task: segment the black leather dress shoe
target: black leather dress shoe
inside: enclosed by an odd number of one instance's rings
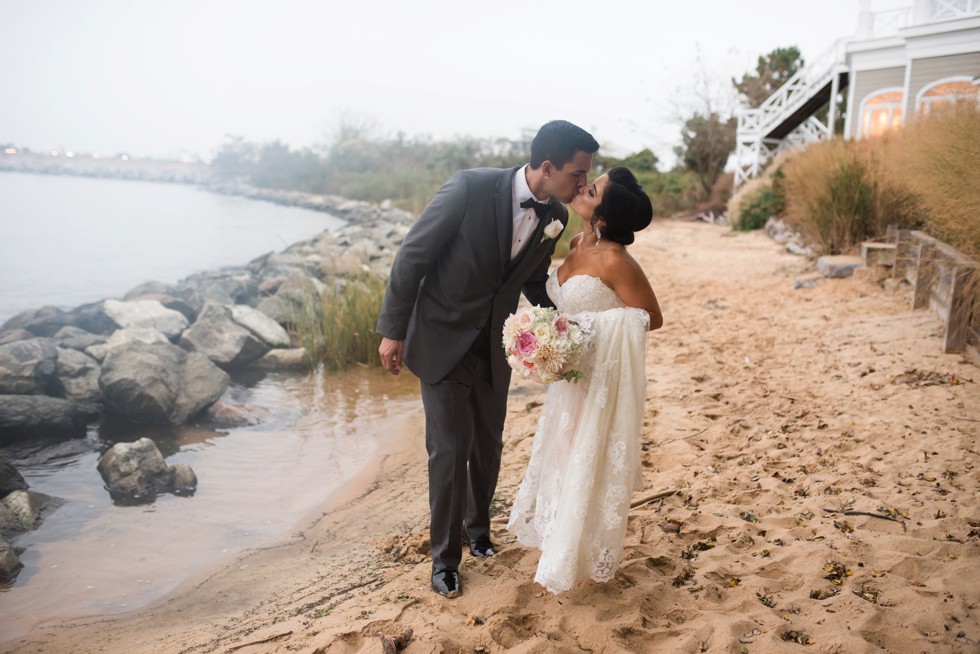
[[[441,595],[451,599],[459,596],[462,592],[460,580],[458,572],[454,570],[439,570],[432,573],[431,583],[433,590]]]
[[[469,544],[469,548],[472,555],[478,558],[485,559],[493,556],[497,553],[493,545],[488,541],[482,541],[480,542],[472,542]]]

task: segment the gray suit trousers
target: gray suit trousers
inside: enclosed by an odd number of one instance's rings
[[[503,443],[502,435],[507,405],[507,391],[495,391],[492,382],[489,335],[485,329],[460,361],[445,378],[434,384],[420,382],[426,421],[426,444],[428,457],[430,524],[433,570],[457,570],[461,560],[464,535],[469,542],[490,541],[490,505],[497,484]]]

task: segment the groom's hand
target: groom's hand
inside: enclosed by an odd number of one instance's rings
[[[404,346],[404,340],[393,340],[383,336],[379,349],[380,358],[383,366],[387,371],[393,375],[398,375],[401,369]]]

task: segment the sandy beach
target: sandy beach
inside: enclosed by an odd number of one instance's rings
[[[965,355],[941,354],[941,320],[930,311],[910,311],[909,289],[885,290],[869,271],[844,280],[821,279],[814,288],[794,289],[794,280],[811,273],[814,264],[788,253],[760,232],[744,234],[701,223],[661,219],[640,235],[630,250],[645,268],[664,308],[665,327],[648,337],[646,417],[642,457],[645,487],[633,500],[662,495],[631,510],[622,568],[608,585],[584,581],[564,595],[552,596],[532,581],[538,553],[518,545],[503,526],[529,454],[544,388],[523,381],[512,386],[494,523],[500,554],[486,561],[463,557],[463,597],[447,601],[429,590],[428,512],[421,410],[401,421],[380,457],[351,484],[305,520],[289,543],[225,561],[165,598],[135,612],[47,624],[0,646],[0,652],[208,653],[213,652],[339,654],[383,651],[380,638],[414,630],[406,654],[474,652],[553,653],[680,652],[967,653],[980,651],[980,522],[977,457],[980,428],[980,367]]]

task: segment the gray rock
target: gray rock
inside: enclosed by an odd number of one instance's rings
[[[44,394],[51,390],[57,367],[57,349],[53,341],[47,339],[36,338],[29,340],[0,345],[0,394]]]
[[[127,296],[126,300],[130,302],[137,301],[157,301],[166,308],[179,312],[187,319],[189,323],[196,319],[198,309],[195,309],[191,304],[180,298],[169,294],[149,293],[140,295]]]
[[[98,361],[102,362],[111,349],[133,342],[146,344],[155,343],[170,344],[169,339],[161,332],[152,328],[128,328],[115,331],[103,345],[96,345],[86,349],[85,353]]]
[[[171,340],[176,340],[180,334],[189,324],[187,319],[180,312],[165,308],[160,302],[153,300],[126,302],[114,300],[106,300],[104,304],[105,312],[120,328],[141,327],[150,327],[163,333]]]
[[[235,322],[247,329],[260,340],[271,348],[287,348],[291,345],[289,336],[285,329],[277,322],[258,310],[245,305],[236,305],[231,308],[232,316]]]
[[[161,343],[147,344],[133,342],[110,349],[103,364],[100,382],[107,409],[116,414],[136,422],[179,425],[220,398],[229,381],[228,376],[200,353],[189,353],[176,346]]]
[[[218,428],[231,428],[257,425],[268,414],[268,410],[248,405],[240,406],[220,401],[210,406],[203,415],[204,419],[212,426]]]
[[[57,507],[62,502],[57,502],[50,496],[32,491],[18,490],[9,494],[0,501],[15,515],[23,529],[34,531],[41,525],[43,510]]]
[[[53,337],[60,347],[74,350],[83,351],[87,348],[99,344],[104,344],[107,340],[107,336],[103,334],[95,334],[78,327],[72,326],[66,326],[57,332]]]
[[[22,328],[40,337],[51,337],[64,326],[74,324],[72,316],[60,308],[52,306],[45,306],[40,308],[28,310],[20,313],[7,320],[0,329],[1,332],[17,328]]]
[[[7,331],[0,332],[0,345],[2,345],[19,341],[28,340],[36,338],[36,335],[22,328],[14,328]]]
[[[288,324],[297,322],[303,314],[304,310],[314,302],[319,302],[327,287],[316,278],[312,278],[301,272],[294,272],[279,287],[275,295],[260,302],[256,308],[280,324]]]
[[[260,357],[271,348],[250,330],[238,324],[234,319],[232,309],[226,306],[207,305],[201,313],[197,321],[182,334],[180,341],[181,346],[189,350],[200,353],[221,367],[230,369],[242,366]]]
[[[70,312],[74,325],[94,334],[108,335],[115,331],[120,327],[105,313],[105,301],[85,304],[75,308]]]
[[[0,453],[0,498],[4,497],[13,491],[22,490],[27,490],[28,485],[12,463],[6,456]]]
[[[269,371],[276,370],[295,370],[308,368],[310,363],[306,348],[302,348],[279,349],[273,349],[268,352],[262,357],[249,364],[252,369]]]
[[[0,582],[9,583],[15,579],[18,573],[23,566],[13,547],[5,540],[0,537]]]
[[[133,443],[117,443],[100,458],[97,468],[113,498],[118,500],[137,501],[152,501],[157,493],[192,493],[197,485],[197,479],[192,469],[184,464],[168,466],[159,450],[153,441],[147,438],[142,438]]]
[[[0,536],[7,536],[24,532],[24,528],[15,514],[0,500]]]
[[[45,434],[75,436],[84,436],[87,425],[99,416],[99,407],[93,404],[76,402],[60,398],[36,395],[0,395],[0,443],[20,438]]]
[[[133,288],[124,295],[124,300],[128,301],[138,299],[142,296],[155,294],[172,296],[176,295],[176,286],[162,282],[152,280],[144,282]]]
[[[835,278],[844,278],[849,277],[853,274],[855,269],[864,267],[864,261],[861,257],[838,255],[826,255],[818,258],[817,263],[817,269],[824,277]]]
[[[102,394],[99,385],[99,380],[101,369],[99,362],[89,356],[73,349],[57,348],[58,355],[56,375],[61,389],[60,395],[67,399],[82,402],[101,402]]]

